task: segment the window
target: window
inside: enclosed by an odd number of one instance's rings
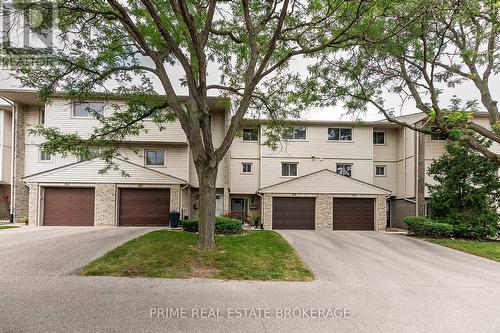
[[[446,136],[444,134],[440,133],[432,133],[431,136],[431,140],[447,140]]]
[[[48,153],[43,150],[40,150],[39,153],[39,160],[42,161],[51,161],[52,159],[52,158],[51,154]]]
[[[243,131],[243,141],[258,141],[258,128],[244,128]]]
[[[386,174],[386,166],[384,165],[377,165],[375,168],[375,176],[385,176]]]
[[[165,150],[145,150],[145,162],[147,166],[164,166],[165,164]]]
[[[99,148],[98,148],[93,147],[88,149],[89,153],[88,156],[80,156],[79,159],[81,161],[87,161],[92,159],[98,156],[100,151]]]
[[[39,124],[43,125],[44,123],[45,125],[45,108],[40,108],[39,113]]]
[[[242,163],[242,173],[248,173],[246,174],[252,173],[252,163]]]
[[[282,138],[288,140],[306,140],[306,127],[301,127],[295,126],[290,130],[285,133]]]
[[[352,128],[328,128],[328,140],[333,141],[352,141]]]
[[[74,102],[73,105],[73,117],[88,118],[93,117],[92,112],[96,112],[102,115],[104,111],[104,102]]]
[[[297,176],[298,163],[282,163],[282,176],[285,177],[293,177]]]
[[[385,144],[385,132],[378,131],[374,131],[373,134],[373,144],[381,145]]]
[[[341,175],[349,177],[351,177],[352,173],[352,164],[351,164],[340,163],[336,164],[336,172]]]

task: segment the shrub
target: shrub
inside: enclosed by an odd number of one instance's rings
[[[243,220],[243,216],[244,214],[243,212],[235,211],[230,211],[232,212],[228,212],[222,215],[222,217],[225,217],[235,219]]]
[[[218,234],[224,234],[228,235],[233,234],[239,234],[243,232],[242,228],[241,221],[237,219],[226,217],[220,216],[216,218],[215,229],[215,233]]]
[[[183,220],[182,223],[182,227],[184,231],[191,232],[197,232],[198,230],[198,225],[199,221],[196,219],[190,219],[188,220]]]
[[[226,235],[241,234],[243,231],[241,221],[237,219],[226,217],[220,216],[216,218],[215,229],[215,234],[222,234]],[[184,231],[191,232],[198,232],[199,220],[195,219],[186,220],[182,221],[182,226]]]
[[[496,228],[490,226],[478,225],[473,225],[461,223],[454,225],[453,233],[454,237],[458,238],[471,239],[483,239],[489,236],[494,237],[497,232]]]
[[[430,219],[423,217],[418,217],[411,216],[403,218],[403,220],[408,226],[409,231],[418,236],[423,236],[435,238],[442,238],[451,237],[453,234],[453,226],[449,224],[436,222]]]

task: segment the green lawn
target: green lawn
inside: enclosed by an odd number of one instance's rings
[[[0,229],[5,229],[18,228],[18,226],[2,225],[1,224]]]
[[[500,262],[500,241],[472,241],[462,240],[440,239],[427,239],[427,241],[444,246],[482,257]]]
[[[266,280],[309,281],[313,279],[313,275],[293,249],[280,235],[272,231],[255,231],[239,236],[216,236],[217,249],[206,251],[201,251],[196,247],[197,235],[191,233],[176,231],[159,230],[151,232],[128,242],[90,263],[79,272],[80,275],[101,275],[142,277],[191,278],[195,277],[206,278],[248,280]]]

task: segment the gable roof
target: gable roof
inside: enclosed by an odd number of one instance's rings
[[[296,193],[307,194],[317,193],[340,194],[351,194],[374,195],[383,194],[387,195],[391,194],[391,191],[368,183],[357,179],[340,175],[329,169],[323,169],[318,171],[279,183],[262,188],[257,191],[260,193]]]
[[[185,180],[124,160],[117,158],[113,160],[118,166],[120,170],[110,170],[103,175],[98,172],[106,167],[106,162],[101,159],[96,158],[91,160],[74,163],[24,177],[23,180],[27,182],[43,182],[66,183],[137,183],[160,184],[187,184]],[[127,173],[128,177],[122,176],[122,171]]]

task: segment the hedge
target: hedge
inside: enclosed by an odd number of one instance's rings
[[[407,224],[410,232],[417,236],[423,236],[435,238],[447,238],[452,236],[454,231],[453,226],[449,224],[436,222],[430,219],[425,217],[420,217],[411,216],[403,218],[403,222]]]
[[[216,218],[215,229],[215,233],[218,234],[230,235],[233,234],[241,234],[243,231],[241,221],[237,219],[226,217],[218,216]],[[183,220],[182,223],[183,230],[189,232],[198,232],[199,220],[195,219],[188,220]]]

